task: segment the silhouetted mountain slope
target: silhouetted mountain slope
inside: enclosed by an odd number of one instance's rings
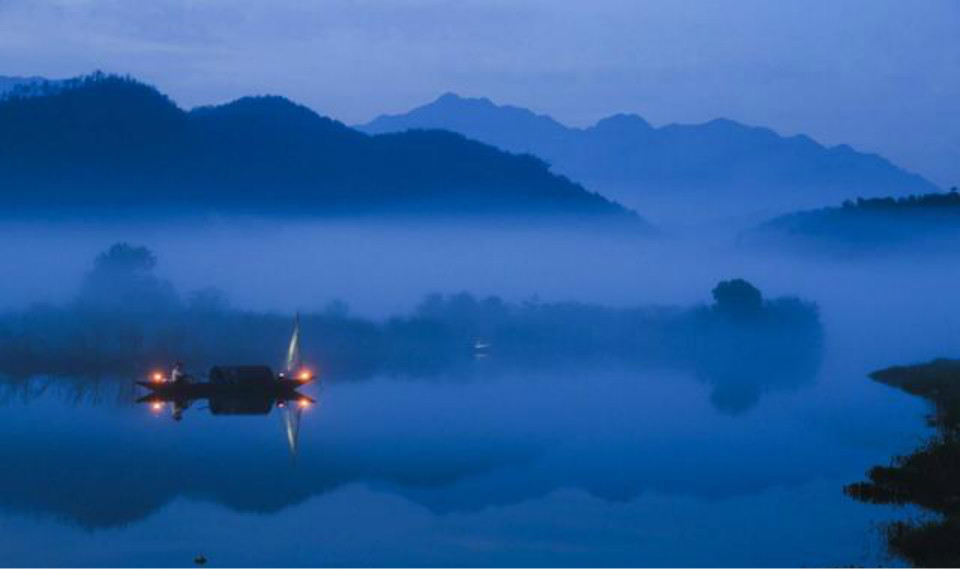
[[[657,129],[636,115],[614,115],[584,129],[569,128],[549,117],[515,107],[496,105],[486,99],[470,99],[447,93],[435,101],[404,114],[382,116],[358,128],[369,133],[400,132],[413,128],[438,128],[451,130],[512,152],[529,152],[549,161],[555,171],[630,204],[647,202],[653,197],[678,199],[693,214],[688,197],[696,196],[699,203],[725,200],[724,209],[754,210],[773,209],[784,211],[859,196],[899,195],[936,191],[936,187],[921,177],[901,169],[877,155],[858,152],[846,145],[826,147],[805,136],[782,137],[770,129],[746,126],[730,120],[720,119],[697,125],[668,125]]]
[[[129,79],[96,75],[48,89],[0,100],[0,204],[9,212],[87,211],[93,213],[150,209],[190,212],[289,213],[308,214],[358,212],[407,213],[426,212],[532,214],[555,213],[579,215],[612,214],[629,221],[640,222],[633,213],[551,172],[535,157],[514,155],[445,131],[424,131],[370,137],[280,97],[248,97],[224,105],[183,111],[157,90]]]
[[[762,234],[785,236],[792,239],[851,245],[872,245],[903,243],[912,241],[960,237],[960,194],[955,191],[900,198],[859,199],[845,202],[842,206],[794,213],[776,218],[760,226],[758,232]]]

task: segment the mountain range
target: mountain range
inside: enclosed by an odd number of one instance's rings
[[[519,107],[498,105],[485,98],[465,98],[449,92],[432,102],[402,114],[381,116],[356,128],[371,134],[402,132],[414,129],[445,129],[512,152],[533,154],[551,163],[552,170],[648,214],[675,212],[684,216],[697,215],[698,211],[772,214],[860,197],[895,196],[939,191],[926,179],[896,166],[878,155],[859,152],[846,145],[827,147],[804,135],[785,137],[767,128],[752,127],[725,118],[692,125],[677,124],[655,127],[638,115],[622,114],[610,116],[587,128],[571,128],[547,116]]]
[[[447,131],[421,131],[370,136],[280,97],[247,97],[222,105],[183,110],[156,89],[129,78],[96,74],[75,80],[27,85],[0,98],[0,204],[7,213],[33,212],[57,216],[57,212],[101,213],[151,211],[311,214],[340,213],[369,213],[412,214],[428,212],[477,214],[611,216],[641,224],[639,216],[555,173],[536,157],[511,154]]]

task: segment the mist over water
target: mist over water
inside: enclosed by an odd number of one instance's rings
[[[884,322],[899,323],[890,331],[897,343],[933,344],[930,349],[946,349],[960,328],[948,316],[958,311],[949,293],[960,281],[960,269],[940,256],[905,250],[853,256],[808,253],[738,244],[738,231],[728,227],[702,226],[691,232],[668,227],[655,237],[513,221],[491,223],[474,220],[375,220],[291,221],[249,218],[225,219],[195,223],[144,222],[84,224],[3,224],[0,228],[0,272],[11,277],[0,280],[0,306],[14,308],[33,302],[61,301],[73,295],[97,254],[119,240],[148,246],[158,255],[157,273],[183,291],[214,287],[222,290],[237,308],[274,311],[317,310],[336,300],[346,302],[352,312],[376,318],[407,312],[428,293],[469,292],[479,296],[494,295],[511,300],[577,301],[613,306],[648,305],[685,305],[708,302],[710,289],[721,279],[741,277],[757,285],[767,296],[794,295],[819,303],[824,320],[836,326],[855,326],[870,334],[884,334]]]
[[[200,550],[226,564],[330,564],[743,565],[887,563],[875,526],[895,515],[889,508],[868,507],[843,497],[840,489],[874,464],[909,448],[923,428],[923,405],[867,380],[866,373],[894,362],[920,361],[956,352],[960,309],[949,293],[960,284],[959,270],[938,256],[876,255],[852,259],[743,246],[734,230],[665,230],[655,237],[507,222],[396,220],[280,221],[240,218],[201,223],[5,224],[0,230],[0,270],[2,310],[15,312],[35,303],[68,304],[81,288],[97,254],[119,240],[149,246],[157,255],[156,273],[182,293],[210,287],[222,290],[234,310],[275,313],[286,323],[294,311],[323,313],[335,300],[347,303],[351,315],[373,323],[410,316],[429,293],[494,295],[520,307],[526,301],[685,311],[712,304],[711,290],[723,279],[744,278],[770,299],[792,295],[817,304],[823,329],[822,357],[814,370],[795,379],[776,379],[797,364],[785,361],[762,381],[757,396],[732,406],[716,393],[728,384],[693,365],[635,364],[622,358],[571,361],[569,353],[557,353],[557,362],[501,366],[497,345],[468,372],[454,366],[439,377],[375,373],[359,383],[332,376],[307,391],[319,404],[304,413],[296,459],[291,458],[277,417],[215,417],[198,405],[179,424],[130,404],[130,388],[123,378],[103,380],[40,378],[6,387],[4,429],[32,435],[2,449],[0,476],[0,525],[10,529],[0,545],[20,562],[31,564],[27,552],[41,531],[65,544],[37,558],[40,563],[121,564],[143,558],[151,533],[179,526],[187,515],[195,531],[177,533],[147,564],[183,564]],[[261,536],[256,547],[240,542],[227,527]],[[747,351],[738,356],[745,369],[764,354]],[[108,538],[119,544],[107,555],[98,545]],[[221,330],[224,343],[240,331]],[[282,346],[284,330],[269,342]],[[302,545],[285,548],[292,536]]]

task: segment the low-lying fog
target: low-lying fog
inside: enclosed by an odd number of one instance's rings
[[[285,312],[320,309],[336,299],[346,302],[354,314],[376,318],[408,312],[428,293],[465,291],[519,301],[535,296],[544,301],[574,300],[613,306],[648,305],[684,305],[709,302],[711,289],[722,279],[745,278],[769,296],[794,295],[819,303],[827,334],[884,340],[886,349],[947,354],[960,337],[960,304],[954,299],[960,283],[960,266],[946,258],[901,252],[852,258],[753,249],[737,245],[736,232],[723,227],[687,233],[667,231],[657,237],[513,223],[378,221],[297,221],[224,219],[200,224],[147,222],[139,223],[2,224],[0,232],[0,309],[20,308],[29,303],[66,300],[74,294],[96,255],[118,240],[151,248],[158,256],[157,275],[170,279],[182,292],[212,286],[223,290],[236,308]]]
[[[437,536],[450,531],[478,535],[531,514],[530,531],[476,557],[487,564],[513,564],[528,546],[533,559],[587,565],[663,565],[663,559],[736,565],[875,565],[872,529],[892,516],[845,498],[842,488],[894,454],[909,451],[924,432],[921,403],[869,380],[866,373],[893,364],[955,356],[960,349],[960,270],[949,257],[908,251],[858,255],[800,253],[738,244],[737,230],[665,231],[656,236],[540,225],[392,221],[283,222],[240,219],[204,223],[5,224],[0,232],[0,316],[7,328],[0,356],[12,376],[66,375],[67,382],[10,382],[5,430],[19,434],[0,473],[4,512],[51,514],[115,537],[135,560],[142,542],[116,536],[179,525],[187,515],[199,532],[156,562],[172,564],[201,544],[225,563],[256,559],[269,549],[272,561],[294,565],[320,551],[347,566],[375,550],[420,566],[467,558],[461,549],[438,553]],[[230,362],[259,349],[254,361],[279,361],[295,310],[304,311],[304,351],[332,381],[312,393],[321,404],[306,415],[296,464],[270,421],[232,421],[196,405],[179,424],[142,408],[74,408],[88,386],[100,386],[69,367],[81,364],[126,378],[124,334],[143,349],[130,355],[136,365],[173,345],[171,357],[199,369],[204,354]],[[186,308],[151,314],[136,306],[115,318],[88,311],[75,298],[94,300],[124,274],[90,272],[97,256],[119,241],[149,247],[158,257],[154,293],[170,281],[182,293],[213,286],[224,291],[233,308],[275,312],[282,316]],[[284,518],[301,530],[326,519],[364,520],[349,540],[303,541],[313,547],[287,551],[289,533],[276,523]],[[719,280],[744,278],[762,291],[765,303],[748,315],[743,296],[711,295]],[[240,521],[256,525],[257,552],[218,532]],[[489,358],[460,349],[491,321],[495,323]],[[558,300],[616,307],[678,306],[676,311],[613,310],[546,304]],[[450,298],[421,302],[431,292],[502,296],[506,304]],[[45,524],[21,539],[74,531],[38,516]],[[103,565],[85,530],[78,534],[84,560]],[[391,549],[380,531],[414,527]],[[323,309],[339,299],[360,319]],[[59,308],[16,311],[36,302],[65,303]],[[204,500],[215,503],[217,519],[203,517]],[[571,538],[583,546],[578,558],[567,556]],[[172,330],[190,341],[164,344]],[[556,539],[563,547],[542,549],[543,539]]]

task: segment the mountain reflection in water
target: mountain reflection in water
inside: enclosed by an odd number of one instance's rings
[[[931,514],[916,520],[895,521],[885,527],[884,533],[890,552],[916,567],[960,567],[960,361],[940,359],[927,364],[891,368],[875,372],[872,376],[875,380],[928,400],[934,406],[928,423],[937,431],[910,454],[894,457],[890,466],[874,466],[868,473],[869,481],[852,484],[846,487],[846,492],[857,500],[877,504],[914,505]]]

